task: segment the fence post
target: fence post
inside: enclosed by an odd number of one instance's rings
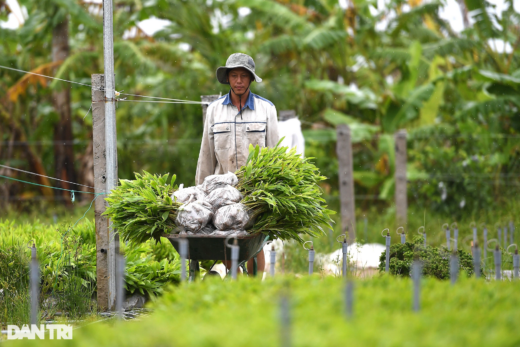
[[[356,231],[355,208],[353,170],[353,160],[351,140],[351,134],[349,126],[345,124],[341,124],[337,126],[337,145],[336,150],[338,159],[339,167],[340,199],[341,223],[343,232],[347,234],[347,228],[350,223],[351,227],[348,234],[349,244],[354,244]]]
[[[106,193],[106,161],[105,157],[106,151],[105,131],[104,76],[103,74],[94,74],[91,76],[92,88],[92,106],[93,128],[93,150],[94,182],[95,194]],[[109,221],[103,214],[106,208],[105,199],[99,198],[95,200],[96,253],[97,300],[100,311],[105,311],[110,309],[109,300],[109,279],[115,277],[115,273],[112,268],[108,266],[108,258],[110,238],[109,237]]]
[[[203,126],[205,123],[205,121],[208,107],[210,103],[216,100],[221,96],[218,95],[201,95],[202,108],[203,118]]]
[[[405,231],[407,228],[407,174],[406,170],[407,160],[407,135],[406,130],[402,129],[394,134],[395,142],[395,197],[396,209],[397,225],[405,225]]]

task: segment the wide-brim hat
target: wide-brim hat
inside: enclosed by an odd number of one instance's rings
[[[218,81],[222,84],[230,84],[227,80],[227,70],[237,68],[244,68],[251,72],[254,76],[254,80],[258,83],[262,82],[262,79],[256,75],[255,70],[255,63],[252,57],[248,55],[241,53],[235,53],[230,55],[226,62],[226,66],[222,66],[217,69],[216,74]]]

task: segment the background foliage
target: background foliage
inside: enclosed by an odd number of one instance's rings
[[[116,0],[114,21],[116,81],[117,89],[132,93],[200,101],[200,95],[226,93],[227,89],[215,81],[214,72],[232,52],[242,51],[252,55],[265,82],[251,87],[253,91],[273,101],[279,110],[295,109],[303,123],[307,155],[315,157],[320,171],[331,179],[323,184],[332,208],[337,205],[338,186],[335,147],[335,125],[348,123],[353,131],[355,183],[359,214],[378,208],[390,206],[393,199],[393,133],[402,127],[408,130],[408,160],[409,197],[415,206],[456,218],[464,214],[475,214],[484,208],[495,209],[516,193],[519,150],[519,100],[516,96],[520,89],[519,17],[512,0],[506,0],[504,8],[496,9],[486,1],[468,0],[459,3],[465,26],[461,32],[455,31],[439,14],[443,1],[393,0],[381,4],[368,0],[352,0],[344,7],[334,0],[179,1],[175,0],[138,1]],[[90,106],[90,91],[88,87],[67,84],[0,69],[0,125],[0,163],[62,178],[76,175],[79,182],[92,186],[92,124],[90,115],[85,116]],[[0,29],[0,65],[34,71],[90,84],[90,74],[102,72],[102,13],[100,4],[57,0],[20,0],[27,10],[26,22],[18,30]],[[134,171],[177,174],[178,182],[190,185],[193,181],[202,131],[201,107],[192,105],[119,102],[117,111],[119,172],[120,178],[132,178]],[[48,204],[70,204],[68,195],[1,180],[3,205],[21,206],[27,200],[34,208],[42,198]],[[74,172],[57,172],[56,161],[62,149],[59,129],[66,127],[69,121],[73,134],[72,142],[64,144],[73,148]],[[138,22],[151,17],[167,20],[171,23],[150,37],[137,27]],[[69,90],[70,117],[54,105],[57,94]],[[67,35],[69,49],[64,59],[59,60],[52,53],[62,35]],[[34,180],[31,176],[2,170],[3,174]],[[10,7],[0,1],[4,18]],[[497,48],[497,39],[501,40],[508,49]]]

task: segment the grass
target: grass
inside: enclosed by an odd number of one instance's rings
[[[279,304],[282,294],[289,299],[291,320],[290,335],[294,346],[463,346],[515,346],[520,344],[520,336],[517,332],[517,321],[520,296],[516,295],[520,282],[489,282],[462,277],[456,285],[430,278],[421,280],[421,312],[412,312],[412,282],[408,279],[382,275],[374,278],[355,282],[354,303],[354,316],[348,320],[344,313],[344,283],[343,279],[316,275],[296,279],[292,276],[278,277],[262,282],[241,278],[237,282],[223,281],[213,278],[200,282],[185,284],[168,292],[153,305],[154,313],[138,322],[114,322],[91,325],[75,330],[73,341],[13,341],[14,346],[38,345],[43,346],[60,344],[73,346],[167,346],[279,346],[281,333]]]

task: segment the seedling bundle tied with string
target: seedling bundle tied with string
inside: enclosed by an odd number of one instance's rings
[[[166,233],[170,233],[176,227],[175,220],[177,212],[182,203],[173,201],[171,197],[172,192],[178,188],[174,184],[177,176],[173,175],[169,184],[168,182],[169,174],[161,175],[153,175],[145,171],[143,175],[136,173],[136,180],[120,180],[120,185],[115,189],[111,193],[105,200],[110,204],[104,214],[109,217],[123,240],[138,243],[143,243],[152,238],[159,242],[161,234]]]
[[[262,148],[250,146],[247,164],[236,172],[239,182],[237,187],[244,197],[241,203],[247,207],[254,224],[246,230],[251,233],[261,232],[269,235],[271,239],[279,238],[283,240],[293,239],[303,243],[301,236],[306,234],[315,237],[324,232],[322,226],[332,222],[330,215],[336,212],[327,209],[318,183],[327,179],[320,174],[317,167],[308,160],[313,158],[302,158],[294,148],[290,150],[286,147],[280,147],[279,143],[275,148]]]

